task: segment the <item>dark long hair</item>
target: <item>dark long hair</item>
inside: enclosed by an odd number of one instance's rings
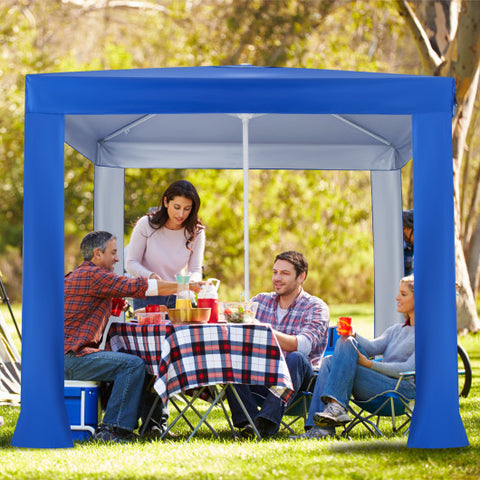
[[[198,193],[193,184],[185,180],[179,180],[171,183],[162,196],[159,207],[155,212],[148,214],[149,225],[154,229],[162,228],[166,223],[168,219],[168,212],[164,205],[165,200],[169,202],[174,198],[179,196],[192,200],[192,208],[189,215],[182,225],[185,229],[186,243],[188,249],[189,245],[204,227],[198,216],[198,212],[200,207],[201,202]]]

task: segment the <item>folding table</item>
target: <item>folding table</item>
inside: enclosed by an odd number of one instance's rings
[[[213,402],[188,439],[192,438],[207,418],[214,406],[220,403],[233,434],[233,427],[222,403],[227,389],[231,388],[235,395],[234,384],[252,384],[265,385],[286,402],[293,394],[293,386],[285,359],[270,326],[265,324],[226,324],[182,325],[163,324],[159,325],[138,325],[126,323],[112,324],[109,336],[110,347],[114,350],[118,350],[137,355],[144,359],[147,370],[155,376],[154,388],[163,403],[175,395],[194,390],[193,397],[187,401],[187,405],[170,424],[167,431],[175,425],[188,409],[195,411],[193,404],[197,398],[209,398]],[[252,419],[248,419],[259,437]]]

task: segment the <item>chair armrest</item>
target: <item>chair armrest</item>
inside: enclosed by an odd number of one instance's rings
[[[397,383],[395,387],[395,390],[397,390],[403,380],[408,378],[415,377],[415,371],[404,371],[406,372],[401,372]]]

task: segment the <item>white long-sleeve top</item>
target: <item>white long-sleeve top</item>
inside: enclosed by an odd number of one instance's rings
[[[191,280],[198,281],[202,279],[202,268],[205,245],[205,232],[203,228],[189,245],[190,251],[186,246],[185,229],[173,230],[163,227],[159,229],[154,229],[149,225],[148,216],[143,216],[138,221],[133,230],[128,248],[126,264],[126,270],[133,276],[149,277],[153,273],[158,274],[162,280],[175,281],[175,274],[184,269],[192,274]]]

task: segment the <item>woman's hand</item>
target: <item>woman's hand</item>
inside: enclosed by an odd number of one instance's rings
[[[187,285],[189,285],[189,289],[196,293],[200,292],[201,288],[206,282],[204,281],[192,281]]]
[[[350,333],[347,335],[341,334],[340,331],[340,326],[337,324],[336,330],[338,335],[340,336],[344,336],[346,337],[351,336],[355,338],[356,334],[356,331],[355,331],[353,326],[351,326]]]
[[[368,368],[371,368],[373,364],[373,361],[369,359],[364,355],[362,353],[358,352],[358,359],[357,363]]]

